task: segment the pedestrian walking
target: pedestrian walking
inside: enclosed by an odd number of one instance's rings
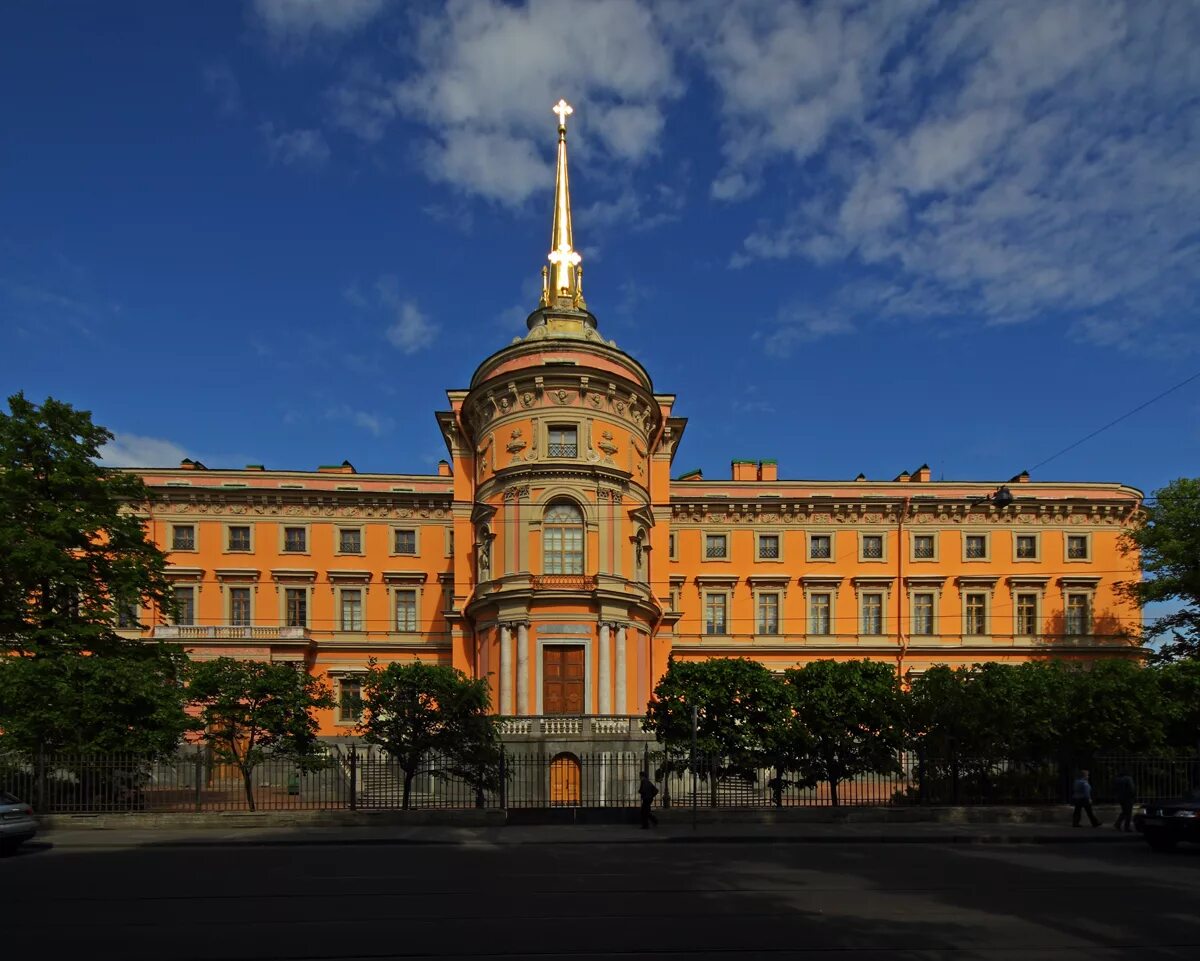
[[[659,792],[657,787],[650,779],[647,771],[642,770],[641,779],[638,791],[641,799],[641,829],[648,829],[652,824],[657,826],[658,821],[651,808],[654,799]]]
[[[1134,801],[1136,797],[1136,784],[1127,771],[1121,770],[1113,783],[1114,794],[1120,806],[1120,810],[1114,826],[1117,830],[1132,831],[1132,810]]]
[[[1097,827],[1101,823],[1094,813],[1092,806],[1092,787],[1090,783],[1088,770],[1084,769],[1080,771],[1072,787],[1072,802],[1074,806],[1072,821],[1073,828],[1081,826],[1081,813],[1086,812],[1093,827]]]

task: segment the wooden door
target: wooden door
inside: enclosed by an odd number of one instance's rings
[[[580,715],[584,713],[585,648],[581,645],[564,646],[546,646],[543,650],[543,710],[545,714],[569,714]]]
[[[550,765],[550,800],[552,806],[576,806],[580,805],[581,789],[581,765],[579,759],[570,753],[562,753],[553,758]]]

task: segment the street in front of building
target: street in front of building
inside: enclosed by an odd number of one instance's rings
[[[144,836],[91,832],[93,848],[59,836],[0,863],[6,952],[9,957],[85,957],[92,961],[281,959],[396,959],[489,957],[654,958],[975,958],[1195,958],[1200,952],[1200,848],[1156,855],[1136,838],[1084,832],[1072,836],[1085,844],[856,843],[843,827],[820,843],[777,843],[787,835],[748,834],[744,839],[693,840],[679,827],[666,837],[616,825],[594,828],[484,831],[467,844],[350,843],[343,834],[278,834],[269,842],[239,843],[232,837],[187,845],[167,834],[156,844]]]

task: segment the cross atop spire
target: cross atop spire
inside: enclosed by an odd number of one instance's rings
[[[543,285],[542,306],[587,310],[582,294],[582,282],[581,255],[574,249],[571,215],[566,143],[566,119],[574,110],[563,98],[551,109],[558,117],[558,140],[555,197],[548,270],[543,267]]]

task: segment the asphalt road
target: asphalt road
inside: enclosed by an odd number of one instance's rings
[[[1200,958],[1200,848],[1156,855],[1140,844],[966,845],[958,844],[776,843],[750,843],[227,846],[77,849],[43,846],[0,861],[0,926],[4,958],[76,958],[94,961],[278,959],[557,958],[803,958],[1037,959]]]

